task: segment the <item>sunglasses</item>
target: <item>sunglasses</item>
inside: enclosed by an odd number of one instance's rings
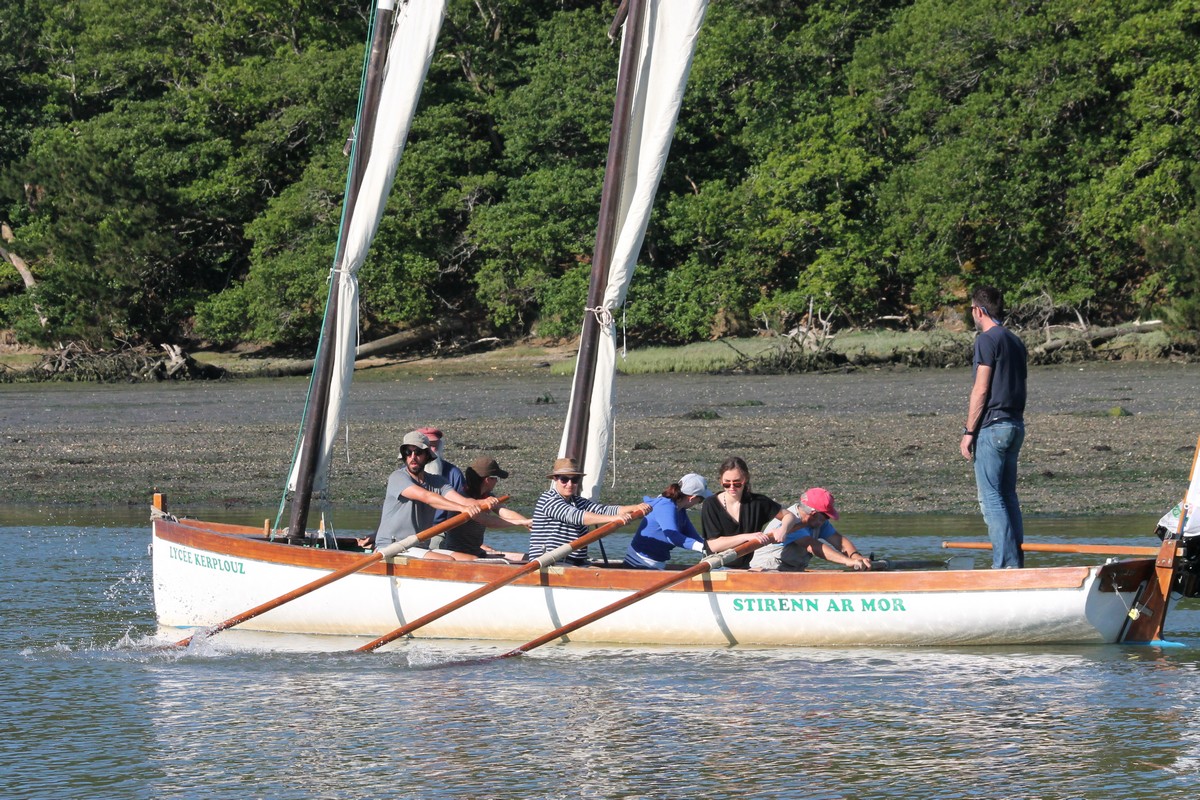
[[[410,457],[416,454],[425,455],[426,451],[422,449],[413,447],[401,448],[401,455],[404,459]]]
[[[722,481],[721,484],[723,487],[730,488],[740,488],[745,485],[745,481]]]
[[[555,480],[561,484],[565,485],[573,483],[578,484],[581,479],[579,476],[567,476],[557,475],[554,476]]]

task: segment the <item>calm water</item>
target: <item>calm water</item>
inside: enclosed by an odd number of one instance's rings
[[[462,658],[502,653],[503,644],[409,642],[372,656],[319,650],[352,645],[344,640],[247,637],[230,631],[182,654],[148,649],[155,631],[145,524],[76,511],[71,523],[0,511],[0,544],[6,553],[0,595],[4,623],[0,631],[0,798],[677,798],[1193,798],[1200,761],[1200,605],[1173,609],[1168,627],[1176,648],[1070,647],[806,650],[545,647],[517,659],[463,664]],[[975,519],[846,518],[861,548],[893,557],[947,557],[939,541],[979,534]],[[1029,538],[1151,544],[1152,519],[1034,520]]]

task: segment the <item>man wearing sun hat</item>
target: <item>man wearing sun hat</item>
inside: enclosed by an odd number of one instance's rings
[[[466,511],[474,518],[482,509],[480,504],[460,494],[442,476],[426,474],[424,466],[432,456],[431,444],[425,434],[415,430],[404,435],[399,455],[403,463],[389,477],[381,514],[381,521],[375,536],[359,540],[361,545],[373,542],[377,548],[416,534],[432,526],[435,511],[441,509],[455,514]],[[423,544],[406,552],[418,556],[450,558],[427,550],[427,545]]]
[[[871,561],[859,553],[851,540],[836,531],[831,521],[840,519],[832,495],[824,488],[814,487],[803,492],[798,502],[787,508],[795,522],[785,516],[783,521],[773,520],[764,530],[780,544],[759,548],[751,562],[750,569],[789,571],[804,571],[813,555],[855,570],[871,570]]]
[[[621,506],[600,504],[578,494],[581,480],[584,474],[578,467],[576,460],[571,458],[558,458],[547,477],[551,479],[551,486],[538,499],[533,513],[528,558],[534,559],[549,551],[575,540],[584,534],[588,527],[617,521],[628,523],[633,512],[641,508],[648,513],[649,507],[644,504]],[[588,564],[587,547],[572,551],[565,561],[570,564],[581,566]]]

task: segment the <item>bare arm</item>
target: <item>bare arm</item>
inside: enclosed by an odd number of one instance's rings
[[[771,543],[774,539],[771,533],[757,532],[753,533],[735,534],[706,540],[710,551],[715,553],[731,549],[748,542],[755,541],[764,544]]]
[[[970,394],[967,420],[965,426],[968,432],[962,436],[960,443],[960,452],[966,460],[972,460],[972,451],[982,418],[992,375],[992,368],[981,363],[977,366],[974,383]]]
[[[857,548],[849,538],[838,533],[834,533],[829,539],[823,542],[824,550],[815,554],[825,559],[857,570],[864,569],[871,570],[871,563],[869,559],[858,552]]]
[[[445,496],[438,493],[430,491],[419,486],[413,485],[404,489],[401,493],[406,499],[424,503],[434,508],[457,513],[466,511],[472,519],[482,511],[482,505],[450,489]]]
[[[583,513],[583,524],[588,526],[604,524],[619,521],[623,523],[629,523],[633,518],[633,513],[639,510],[645,515],[651,511],[649,504],[641,503],[632,505],[620,506],[616,515],[601,514],[588,511]]]
[[[780,543],[783,541],[787,534],[795,530],[800,521],[794,514],[787,509],[783,509],[776,515],[775,519],[780,522],[780,525],[773,527],[768,527],[767,532],[775,542]]]
[[[532,524],[532,520],[506,507],[501,507],[492,512],[485,512],[474,519],[489,528],[499,528],[519,526],[528,527]]]

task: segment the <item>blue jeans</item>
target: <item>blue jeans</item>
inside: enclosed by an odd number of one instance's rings
[[[1025,436],[1024,423],[1007,420],[994,423],[981,429],[976,439],[974,464],[980,507],[986,524],[993,549],[993,568],[1023,567],[1023,521],[1016,489],[1018,456]]]

